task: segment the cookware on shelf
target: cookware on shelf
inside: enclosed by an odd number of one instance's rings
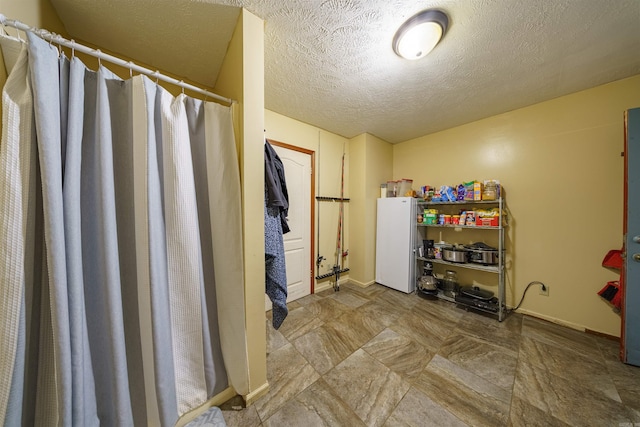
[[[468,250],[468,258],[469,262],[474,263],[486,265],[497,265],[498,263],[499,252],[497,249],[490,246],[482,242],[477,242],[469,246],[464,247]]]
[[[446,261],[458,263],[466,263],[468,260],[468,251],[465,247],[459,246],[453,246],[449,247],[443,248],[443,259]]]
[[[486,290],[480,288],[476,286],[462,286],[459,290],[461,294],[474,298],[486,301],[490,300],[494,296],[493,292]]]

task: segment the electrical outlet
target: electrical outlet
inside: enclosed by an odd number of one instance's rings
[[[541,285],[540,291],[540,295],[547,296],[549,296],[549,287],[548,285],[544,285],[544,290],[542,286]]]

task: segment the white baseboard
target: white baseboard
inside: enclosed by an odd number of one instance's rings
[[[265,383],[245,396],[243,396],[244,401],[245,399],[246,406],[250,406],[252,404],[261,397],[266,394],[269,390],[269,384],[270,383],[266,382]]]
[[[350,279],[349,282],[355,285],[360,287],[365,288],[376,283],[375,280],[374,280],[367,282],[362,282],[352,279]]]
[[[539,313],[524,309],[518,309],[517,312],[520,313],[525,314],[532,317],[544,320],[563,326],[579,331],[583,332],[587,331],[585,327],[581,325],[560,319],[550,316],[544,315]]]
[[[327,281],[320,284],[316,283],[316,285],[314,288],[314,293],[318,293],[325,290],[330,289],[334,286],[332,281]],[[338,282],[339,285],[343,285],[349,282],[350,280],[348,276],[340,279]]]

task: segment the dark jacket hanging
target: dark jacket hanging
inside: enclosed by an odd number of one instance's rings
[[[287,216],[289,204],[283,163],[269,143],[265,140],[265,205],[264,209],[265,227],[265,275],[266,293],[272,302],[272,323],[274,328],[278,330],[288,313],[286,304],[287,294],[287,284],[283,234],[290,231],[287,222]]]

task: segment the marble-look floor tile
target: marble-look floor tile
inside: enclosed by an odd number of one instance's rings
[[[305,305],[305,308],[314,316],[324,321],[336,319],[346,312],[350,311],[350,307],[334,299],[332,294],[332,296]]]
[[[347,426],[352,427],[365,426],[364,422],[357,415],[323,380],[321,378],[286,404],[277,412],[264,422],[265,427],[297,426],[314,427],[320,427]]]
[[[270,354],[267,358],[267,378],[270,388],[267,394],[256,401],[254,405],[259,415],[261,420],[265,420],[282,407],[287,402],[305,389],[320,377],[313,367],[299,354],[292,344],[287,344]]]
[[[271,320],[266,319],[266,349],[268,354],[287,344],[288,340],[283,336],[281,332],[273,328]]]
[[[345,289],[335,293],[329,297],[349,307],[353,308],[357,308],[370,301],[370,299],[362,296],[355,292]]]
[[[325,324],[296,339],[293,343],[296,348],[320,374],[324,374],[355,351],[358,347],[347,334],[343,333],[343,328],[337,328],[330,324]]]
[[[507,425],[511,396],[511,392],[500,387],[462,368],[438,355],[435,355],[420,376],[414,381],[413,385],[435,402],[469,425],[476,426],[503,426]]]
[[[445,320],[441,320],[437,318],[416,314],[411,312],[401,317],[389,327],[390,329],[415,341],[434,353],[438,351],[441,345],[447,337],[451,334],[453,327]]]
[[[463,334],[454,332],[454,334],[449,336],[445,341],[439,350],[438,354],[443,357],[473,373],[505,389],[511,390],[515,377],[516,367],[518,359],[518,354],[517,350],[513,351],[494,345],[489,341],[483,340]]]
[[[379,295],[389,289],[379,284],[375,283],[371,285],[364,287],[352,283],[348,283],[341,287],[341,289],[346,289],[363,297],[370,299],[375,299]]]
[[[640,422],[640,413],[614,400],[574,379],[570,380],[551,374],[545,369],[520,361],[518,366],[514,388],[514,396],[567,423],[574,426],[592,425],[596,426]]]
[[[538,319],[527,316],[523,320],[522,331],[522,335],[545,343],[573,351],[588,357],[591,357],[601,362],[604,360],[601,352],[594,337],[579,331],[543,320]]]
[[[640,412],[640,367],[625,364],[618,360],[607,360],[606,363],[607,370],[610,375],[622,401],[626,405]]]
[[[283,336],[290,341],[292,341],[310,331],[322,325],[323,321],[315,316],[303,306],[289,312],[287,317],[284,321],[279,329]]]
[[[301,307],[302,306],[299,302],[299,300],[295,300],[297,301],[293,301],[287,302],[287,307],[288,311],[291,311]],[[273,313],[272,309],[268,309],[270,310],[266,311],[266,315],[267,319],[272,320],[273,314]],[[271,303],[269,303],[269,307],[272,307]]]
[[[545,370],[550,374],[570,380],[579,382],[583,386],[602,393],[610,399],[621,402],[618,392],[604,362],[583,356],[578,353],[526,337],[521,339],[520,356],[520,361],[533,365]]]
[[[295,301],[302,306],[305,306],[312,302],[318,301],[322,299],[324,299],[323,298],[316,294],[312,294],[305,296]]]
[[[328,297],[332,295],[336,292],[332,286],[329,287],[320,291],[316,291],[315,294],[316,295],[319,297],[324,298]]]
[[[360,347],[384,329],[386,325],[380,319],[370,315],[361,310],[354,310],[344,314],[338,318],[334,320],[326,322],[327,326],[334,329],[335,333],[341,336],[344,341],[353,344],[354,349]]]
[[[425,315],[431,318],[436,318],[451,325],[455,325],[465,315],[465,311],[456,307],[456,305],[449,302],[438,299],[434,299],[431,297],[424,297],[418,296],[417,302],[412,309],[412,312],[418,315]]]
[[[367,303],[359,307],[358,311],[363,314],[372,317],[376,319],[380,322],[386,327],[387,327],[396,321],[403,313],[403,311],[394,309],[387,304],[383,304],[378,302],[374,300]]]
[[[495,316],[464,310],[449,302],[429,299],[417,294],[408,295],[377,284],[364,288],[346,282],[337,293],[331,288],[289,303],[290,313],[280,330],[273,330],[270,321],[271,312],[267,312],[267,373],[270,391],[248,408],[232,412],[221,408],[229,426],[294,425],[355,425],[420,426],[427,425],[556,426],[627,425],[640,422],[640,368],[622,364],[618,359],[618,342],[599,336],[587,334],[518,313],[511,313],[500,323]]]
[[[526,402],[514,396],[511,403],[511,409],[509,419],[509,425],[512,427],[569,427],[569,424],[562,421]]]
[[[226,423],[227,427],[260,427],[263,425],[257,412],[255,406],[250,406],[241,410],[223,410],[222,413]]]
[[[487,341],[511,351],[518,351],[520,341],[522,326],[522,320],[523,316],[517,313],[511,313],[501,322],[496,321],[495,317],[489,318],[474,312],[467,312],[460,320],[456,326],[458,330],[464,333]]]
[[[389,307],[395,310],[409,310],[414,307],[417,303],[422,302],[420,298],[416,295],[412,294],[408,294],[394,289],[390,289],[376,297],[376,301],[383,304],[389,304]]]
[[[367,426],[382,426],[385,421],[410,387],[409,383],[403,380],[401,376],[395,373],[388,368],[360,349],[346,359],[324,376],[325,380],[332,388],[354,411]]]
[[[389,329],[385,329],[362,347],[366,352],[388,367],[395,372],[403,376],[406,380],[410,381],[419,375],[430,360],[433,354],[416,342]]]
[[[620,361],[620,341],[602,337],[595,337],[595,340],[603,355],[605,361]]]
[[[412,387],[398,405],[386,422],[384,427],[413,426],[463,427],[469,426],[463,422],[431,399],[423,393]]]

